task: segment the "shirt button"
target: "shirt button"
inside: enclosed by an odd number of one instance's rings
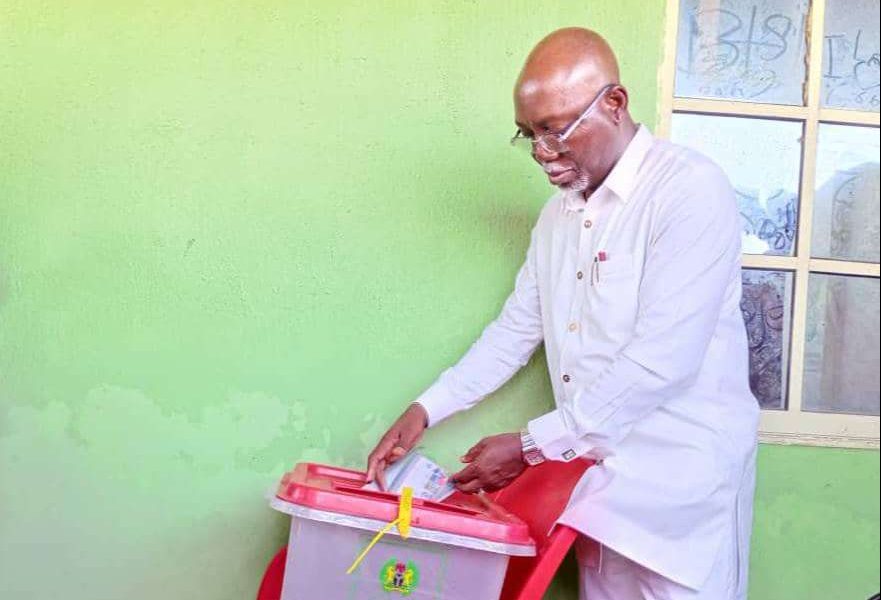
[[[568,329],[571,333],[572,332],[576,331],[578,327],[577,323],[573,323],[575,322],[569,324]]]
[[[568,374],[564,374],[562,377],[562,380],[567,383],[570,382],[571,378]]]
[[[582,271],[578,271],[576,274],[577,279],[581,280],[582,278],[583,280],[583,273]]]
[[[592,228],[593,224],[591,220],[585,220],[584,225],[584,227],[588,229]]]

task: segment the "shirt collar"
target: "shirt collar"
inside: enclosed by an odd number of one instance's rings
[[[595,195],[602,193],[604,187],[621,201],[625,203],[629,200],[636,182],[636,178],[640,167],[654,142],[654,137],[646,126],[640,124],[636,133],[617,162],[600,187],[596,190]],[[574,211],[583,209],[586,203],[580,192],[563,192],[564,205],[567,210]]]
[[[603,184],[624,203],[628,201],[635,185],[639,169],[654,142],[654,137],[645,125],[640,125],[621,157],[607,177]]]

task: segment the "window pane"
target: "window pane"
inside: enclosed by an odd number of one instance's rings
[[[879,0],[826,0],[822,102],[824,106],[879,112]]]
[[[686,114],[673,114],[671,136],[674,141],[693,147],[711,158],[725,170],[736,191],[743,225],[743,252],[750,254],[793,255],[796,238],[802,125],[795,122]]]
[[[811,274],[809,282],[809,298],[806,337],[803,407],[807,411],[879,415],[879,311],[880,287],[878,279],[816,274]]]
[[[741,307],[747,329],[750,354],[750,381],[751,389],[764,409],[784,409],[786,404],[791,315],[791,304],[793,277],[792,273],[777,271],[743,270],[743,292]]]
[[[813,219],[811,252],[814,257],[873,262],[879,262],[879,235],[881,235],[879,203],[879,132],[877,128],[822,124],[819,129],[816,188]]]
[[[806,45],[805,32],[809,0],[765,0],[761,2],[738,0],[681,0],[677,48],[676,96],[720,98],[757,102],[803,105],[803,85],[806,73],[805,53]]]

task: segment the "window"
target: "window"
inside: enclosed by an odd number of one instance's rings
[[[666,54],[661,77],[660,135],[701,150],[725,169],[736,191],[743,225],[744,276],[742,308],[750,346],[750,384],[763,409],[761,436],[767,442],[878,448],[879,444],[879,345],[879,216],[879,2],[871,0],[668,0]]]

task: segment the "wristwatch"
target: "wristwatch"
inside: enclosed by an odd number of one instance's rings
[[[527,429],[522,429],[520,433],[522,454],[524,461],[530,466],[535,466],[544,462],[545,458],[542,452],[536,444],[532,436]]]

